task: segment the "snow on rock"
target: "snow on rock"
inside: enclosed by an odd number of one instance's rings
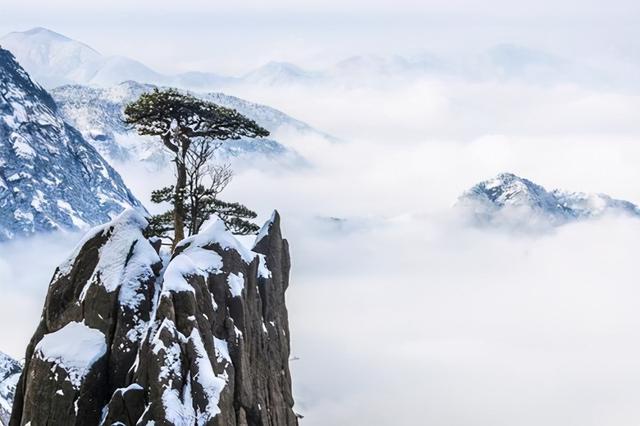
[[[221,412],[219,405],[221,392],[227,384],[229,377],[226,370],[220,374],[216,374],[198,330],[194,329],[190,336],[190,340],[195,350],[198,373],[197,382],[201,386],[205,396],[206,404],[203,409],[198,409],[196,416],[196,424],[201,425],[205,425],[216,417],[215,416]],[[217,355],[221,355],[223,359],[217,358],[218,362],[223,362],[227,363],[231,362],[228,352],[226,341],[220,340],[214,337],[214,347]]]
[[[16,388],[12,424],[154,424],[183,425],[250,424],[296,426],[288,363],[290,351],[285,292],[288,286],[290,264],[288,244],[281,236],[279,214],[273,214],[267,232],[253,251],[247,249],[217,220],[208,221],[200,233],[180,242],[164,270],[158,255],[143,234],[147,221],[137,212],[130,208],[111,221],[89,231],[71,255],[57,270],[48,291],[41,322],[26,353],[24,372]]]
[[[35,348],[35,356],[59,366],[65,370],[68,378],[76,389],[80,388],[82,381],[96,361],[105,355],[107,351],[107,346],[105,336],[101,331],[87,326],[83,323],[77,322],[70,322],[58,331],[44,335]]]
[[[279,216],[275,213],[263,242],[269,247],[260,247],[255,251],[248,250],[217,219],[207,222],[200,233],[184,240],[178,244],[166,270],[154,318],[139,352],[138,361],[134,367],[133,382],[145,388],[137,397],[147,403],[123,408],[126,402],[120,394],[115,394],[107,407],[104,424],[112,424],[131,417],[139,424],[159,423],[208,425],[227,424],[295,425],[298,421],[292,409],[291,381],[288,366],[289,345],[287,312],[284,303],[284,292],[288,285],[289,264],[288,245],[280,235]],[[265,323],[283,325],[281,329],[262,331]]]
[[[242,292],[244,288],[244,279],[242,273],[237,274],[232,273],[231,272],[227,278],[227,281],[232,297],[242,297]]]
[[[129,385],[129,375],[149,323],[159,290],[161,259],[143,233],[147,225],[146,219],[135,209],[127,209],[114,219],[87,232],[69,258],[58,267],[53,277],[47,293],[41,321],[26,352],[24,373],[16,391],[16,404],[12,419],[17,424],[98,424],[105,406],[116,391]],[[135,388],[123,393],[127,398],[136,393]]]
[[[275,220],[276,211],[274,211],[271,216],[269,220],[262,226],[257,235],[253,246],[255,247],[261,240],[267,236],[272,225]]]
[[[14,398],[16,387],[19,380],[22,369],[22,365],[16,360],[1,352],[0,353],[0,425],[4,426],[8,425]]]
[[[264,255],[260,254],[259,255],[258,276],[262,278],[269,279],[271,278],[271,272],[268,268],[266,262],[266,258]]]
[[[97,264],[79,296],[80,301],[84,300],[89,289],[93,285],[101,285],[109,293],[119,290],[118,298],[121,305],[136,308],[143,296],[137,293],[138,283],[153,276],[154,272],[152,266],[161,261],[158,254],[150,243],[144,244],[137,244],[139,240],[144,240],[141,230],[148,226],[148,222],[139,211],[129,208],[108,223],[98,226],[85,235],[75,249],[73,254],[59,266],[56,276],[68,274],[73,267],[80,252],[88,241],[96,236],[109,234],[110,238],[101,246]]]
[[[193,287],[188,284],[187,279],[189,277],[197,275],[206,277],[209,272],[219,271],[222,266],[222,259],[217,254],[199,247],[191,247],[181,253],[172,260],[167,267],[163,276],[164,281],[163,286],[163,291],[175,291],[173,292],[187,291],[194,292]]]
[[[12,239],[16,237],[61,229],[83,229],[107,221],[127,207],[142,207],[124,184],[121,178],[90,144],[85,141],[77,130],[65,123],[55,102],[46,91],[32,80],[16,61],[10,52],[0,49],[0,140],[0,241]]]
[[[238,253],[246,263],[251,263],[257,254],[248,249],[234,237],[232,233],[227,230],[222,220],[216,217],[212,217],[203,224],[199,233],[184,239],[176,247],[176,252],[179,253],[185,248],[196,247],[205,247],[213,244],[217,244],[224,250],[232,250]]]
[[[614,199],[604,194],[592,194],[557,190],[549,191],[539,185],[510,173],[503,173],[493,178],[479,183],[461,195],[455,207],[467,218],[470,218],[475,225],[481,226],[504,227],[528,231],[538,231],[577,221],[601,217],[607,214],[619,214],[640,217],[640,207],[626,201]]]

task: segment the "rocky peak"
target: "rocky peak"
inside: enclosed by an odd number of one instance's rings
[[[265,231],[253,250],[246,248],[216,219],[205,224],[200,233],[182,241],[164,267],[151,243],[142,236],[147,222],[136,212],[129,210],[113,221],[89,232],[73,254],[55,273],[46,300],[42,320],[27,350],[25,367],[17,392],[11,424],[95,424],[234,425],[296,425],[297,418],[294,412],[288,361],[290,349],[288,320],[285,299],[290,267],[288,244],[281,236],[279,216],[276,212],[265,226]]]
[[[150,319],[162,263],[155,250],[142,234],[147,225],[146,219],[130,208],[107,224],[92,229],[81,241],[72,255],[58,267],[53,276],[46,298],[41,321],[26,351],[24,372],[17,390],[11,424],[98,424],[105,402],[115,390],[126,385],[130,368],[133,364],[147,323]]]
[[[529,180],[515,175],[511,173],[501,173],[494,178],[479,183],[469,190],[469,192],[488,199],[497,206],[516,205],[524,205],[537,206],[544,209],[552,210],[556,207],[556,201],[552,195],[541,186],[536,184]]]
[[[605,194],[600,194],[555,190],[549,191],[543,187],[529,180],[510,173],[502,173],[491,179],[478,183],[458,198],[457,205],[465,214],[469,214],[476,224],[485,225],[506,225],[522,229],[531,227],[535,228],[561,225],[574,221],[600,217],[606,214],[623,214],[640,217],[640,208],[627,201],[615,199]]]
[[[0,241],[44,231],[85,228],[105,222],[128,206],[141,207],[139,203],[124,184],[121,178],[98,153],[76,130],[64,122],[52,97],[40,86],[32,81],[10,52],[0,48]]]

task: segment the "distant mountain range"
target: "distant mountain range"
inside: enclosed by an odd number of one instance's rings
[[[84,228],[107,221],[127,207],[143,208],[140,203],[127,188],[119,175],[82,136],[77,130],[64,121],[55,102],[49,93],[31,79],[8,50],[0,50],[0,241],[44,231]]]
[[[461,195],[455,207],[480,226],[496,226],[527,230],[535,230],[557,226],[573,222],[601,217],[609,214],[627,215],[640,218],[640,207],[630,202],[613,198],[607,195],[559,190],[548,191],[543,187],[511,173],[502,173],[494,178],[479,183]]]
[[[26,70],[31,74],[34,79],[48,88],[69,84],[79,84],[103,86],[111,86],[129,80],[181,87],[213,87],[228,83],[227,78],[208,73],[186,73],[173,76],[164,75],[133,59],[120,56],[105,56],[86,44],[69,38],[63,35],[44,28],[34,28],[23,32],[12,32],[0,38],[0,45],[11,51]]]
[[[193,71],[172,75],[163,74],[136,60],[120,56],[106,56],[87,45],[45,28],[34,28],[27,31],[10,33],[0,38],[0,45],[11,51],[30,74],[47,88],[70,84],[110,87],[128,80],[199,91],[226,90],[236,85],[281,86],[337,84],[358,85],[388,81],[404,82],[427,76],[454,77],[473,80],[484,79],[521,79],[542,83],[567,81],[591,83],[606,81],[602,74],[590,66],[575,63],[546,52],[512,44],[500,44],[474,55],[444,56],[431,53],[423,53],[412,55],[360,55],[347,58],[320,70],[307,70],[291,63],[273,61],[240,76],[227,76],[205,71]]]
[[[109,87],[74,85],[59,86],[49,92],[33,80],[9,51],[0,49],[0,179],[0,241],[47,231],[84,228],[105,222],[126,207],[143,208],[111,165],[120,166],[129,160],[147,165],[154,169],[166,166],[171,159],[160,144],[150,138],[140,136],[122,122],[124,105],[157,86],[128,81]],[[39,28],[22,33],[13,33],[3,39],[3,45],[14,43],[36,74],[53,81],[77,79],[104,83],[111,80],[94,77],[107,75],[102,70],[89,73],[90,66],[103,65],[115,71],[114,64],[132,64],[128,60],[97,61],[99,54],[89,47],[47,30]],[[275,109],[216,92],[201,94],[190,92],[196,96],[239,111],[272,132],[284,131],[316,134],[329,139],[333,138]],[[292,149],[271,138],[245,139],[225,141],[218,153],[218,157],[226,161],[240,156],[272,159],[287,166],[306,164],[305,160]],[[124,68],[145,71],[134,76],[144,79],[157,76],[140,64]],[[133,75],[117,71],[113,75]]]
[[[78,85],[65,85],[52,90],[52,94],[64,119],[79,130],[82,134],[103,156],[113,161],[141,161],[152,167],[166,166],[171,157],[162,146],[154,138],[140,136],[123,122],[123,112],[126,105],[136,99],[143,93],[153,90],[158,86],[127,81],[118,85],[106,88],[89,87]],[[252,119],[272,133],[285,128],[301,132],[320,133],[306,124],[270,107],[254,103],[220,93],[197,94],[191,93],[195,96],[235,110]],[[284,146],[272,138],[227,140],[218,151],[218,156],[224,160],[242,156],[255,155],[296,164],[303,162],[302,158],[293,150]]]

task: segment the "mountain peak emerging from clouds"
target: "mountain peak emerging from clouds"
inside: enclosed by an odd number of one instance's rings
[[[125,57],[116,56],[112,57],[104,56],[88,45],[40,26],[27,31],[9,33],[0,39],[0,44],[5,48],[11,51],[21,64],[35,79],[46,87],[51,88],[64,84],[77,83],[103,85],[115,84],[127,79],[133,79],[141,81],[158,81],[162,76],[139,62]]]
[[[44,27],[35,27],[25,31],[17,31],[9,33],[15,36],[28,37],[39,37],[41,41],[46,40],[70,42],[82,44],[62,34]]]
[[[286,62],[271,61],[255,70],[242,77],[243,81],[254,84],[273,85],[278,85],[309,82],[317,76],[313,73],[307,71],[292,63]]]
[[[477,184],[467,191],[459,198],[457,206],[470,215],[477,225],[504,226],[522,229],[538,229],[542,227],[552,227],[576,221],[601,217],[608,214],[624,214],[640,218],[640,207],[627,201],[615,199],[605,194],[590,193],[555,190],[549,191],[540,185],[511,173],[501,173],[495,177]]]

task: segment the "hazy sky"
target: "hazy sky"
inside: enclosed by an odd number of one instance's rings
[[[298,2],[283,0],[272,1],[218,2],[190,0],[178,2],[130,1],[91,2],[27,0],[0,5],[0,33],[28,29],[35,26],[44,26],[85,42],[106,54],[121,54],[133,57],[164,71],[195,69],[238,73],[271,60],[288,60],[311,66],[320,66],[349,55],[376,52],[413,53],[426,50],[447,51],[485,48],[495,43],[510,42],[573,55],[612,56],[636,60],[638,33],[636,18],[640,9],[639,3],[631,0],[541,1],[520,1],[492,0],[483,2],[454,0],[339,1],[335,0]]]
[[[555,85],[533,84],[526,80],[440,80],[411,81],[401,86],[237,88],[237,95],[282,109],[348,143],[334,144],[297,134],[274,134],[274,138],[296,149],[314,165],[304,170],[241,168],[225,194],[255,209],[262,220],[276,207],[282,214],[284,234],[291,241],[293,270],[288,295],[293,353],[299,360],[292,363],[297,410],[305,415],[305,425],[406,424],[505,426],[635,426],[640,424],[640,329],[637,254],[640,250],[640,220],[613,217],[564,227],[553,233],[529,237],[467,228],[453,218],[451,207],[460,193],[479,181],[508,170],[548,187],[600,192],[640,204],[640,95],[619,90],[610,92],[564,80]],[[104,53],[129,55],[163,71],[195,69],[239,73],[271,60],[290,60],[313,68],[353,54],[433,51],[462,55],[501,43],[519,44],[613,68],[631,66],[625,77],[638,81],[639,0],[525,1],[402,0],[226,2],[198,1],[164,2],[115,0],[106,2],[24,0],[0,5],[0,33],[43,26],[85,42]],[[79,237],[70,233],[0,246],[0,339],[6,352],[19,357],[37,323],[50,275]],[[120,169],[126,183],[146,203],[151,189],[171,181],[171,170],[152,174],[137,165]],[[346,230],[334,229],[326,217],[346,217]]]

